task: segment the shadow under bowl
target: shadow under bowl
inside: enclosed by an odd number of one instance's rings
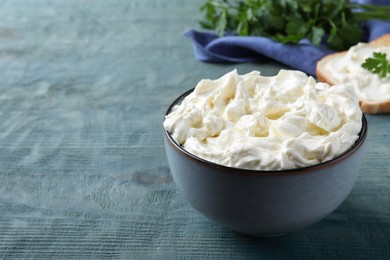
[[[285,170],[267,171],[251,170],[228,167],[213,163],[198,157],[184,150],[172,137],[168,131],[164,129],[164,145],[170,169],[175,183],[181,193],[190,205],[212,221],[240,233],[255,236],[273,236],[297,230],[311,225],[321,220],[331,213],[347,198],[357,178],[364,151],[365,141],[367,134],[367,121],[363,114],[362,121],[362,129],[357,140],[353,146],[341,155],[329,161],[319,164],[302,168]],[[189,90],[174,101],[169,108],[166,114],[169,114],[173,106],[178,104],[194,90]]]

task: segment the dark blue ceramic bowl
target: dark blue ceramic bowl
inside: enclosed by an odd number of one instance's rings
[[[197,210],[214,222],[241,233],[256,236],[274,236],[306,227],[324,218],[332,212],[344,201],[351,191],[357,177],[362,159],[365,141],[367,134],[367,122],[363,114],[363,125],[359,138],[351,148],[335,159],[319,164],[302,168],[287,170],[268,171],[248,170],[222,166],[202,159],[184,150],[172,137],[168,131],[164,130],[164,137],[166,153],[173,178],[179,190],[188,202]],[[190,90],[175,100],[168,109],[167,114],[171,111],[173,106],[179,103],[194,90]]]

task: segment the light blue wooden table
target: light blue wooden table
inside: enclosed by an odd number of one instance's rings
[[[191,43],[181,35],[186,28],[197,28],[198,8],[203,1],[179,0],[65,0],[1,0],[0,8],[0,258],[7,259],[31,258],[38,259],[96,259],[103,258],[124,259],[209,258],[232,259],[337,259],[390,259],[390,116],[368,116],[369,126],[368,147],[358,180],[351,194],[342,206],[324,220],[306,229],[275,238],[261,239],[246,237],[212,224],[188,205],[178,193],[172,180],[163,149],[162,126],[163,115],[169,103],[181,93],[193,87],[201,78],[216,78],[236,67],[241,74],[258,68],[266,75],[274,75],[282,66],[274,63],[250,64],[206,64],[194,60]]]

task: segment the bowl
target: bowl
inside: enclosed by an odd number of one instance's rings
[[[357,178],[363,155],[367,133],[367,121],[363,114],[362,121],[362,128],[358,139],[352,147],[338,157],[320,164],[296,169],[268,171],[251,170],[228,167],[213,163],[198,157],[184,150],[172,137],[168,131],[164,129],[164,142],[166,154],[173,179],[178,189],[190,205],[212,221],[234,231],[253,236],[275,236],[307,227],[321,220],[331,213],[347,198]],[[189,90],[174,101],[165,114],[169,114],[173,106],[179,103],[194,90]]]

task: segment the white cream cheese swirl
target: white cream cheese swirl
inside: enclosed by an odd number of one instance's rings
[[[359,107],[358,100],[352,88],[342,85],[331,87],[324,83],[316,83],[314,79],[299,71],[293,71],[281,70],[277,76],[271,77],[260,76],[260,72],[256,71],[240,76],[235,70],[216,80],[204,80],[200,81],[193,92],[184,99],[180,105],[174,106],[171,113],[166,116],[163,126],[172,134],[173,138],[189,152],[199,157],[218,164],[239,168],[261,170],[274,170],[298,168],[316,164],[329,160],[341,154],[353,145],[357,139],[362,126],[362,113]]]
[[[382,78],[377,74],[371,72],[361,67],[361,64],[365,62],[366,59],[373,56],[373,52],[377,52],[386,53],[388,58],[390,58],[390,46],[375,47],[365,43],[359,43],[349,49],[346,55],[341,55],[326,63],[325,67],[326,71],[330,74],[329,77],[334,79],[335,82],[346,84],[351,84],[353,87],[360,100],[376,102],[380,102],[390,100],[390,76]]]

